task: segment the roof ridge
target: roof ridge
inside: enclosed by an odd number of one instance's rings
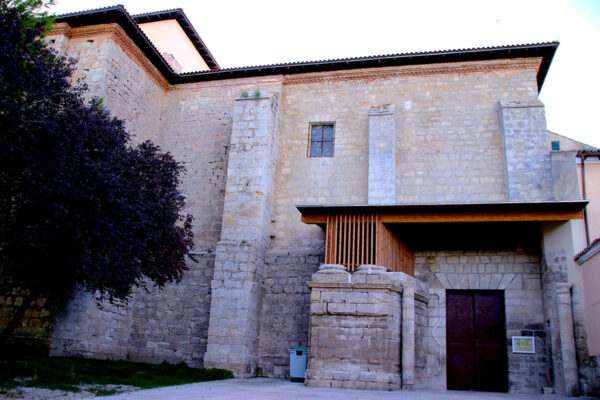
[[[546,45],[551,46],[556,46],[561,43],[557,41],[551,41],[547,42],[529,43],[522,44],[504,45],[480,47],[464,48],[424,51],[407,52],[362,56],[339,58],[296,61],[279,63],[250,65],[235,67],[221,68],[216,71],[233,71],[254,68],[264,68],[290,66],[306,64],[313,64],[324,63],[341,62],[362,61],[401,57],[453,54],[459,53],[509,49],[522,49],[534,46],[541,47]],[[191,71],[180,74],[186,75],[204,72],[205,71]]]

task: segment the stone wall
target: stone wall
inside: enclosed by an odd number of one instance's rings
[[[46,297],[39,297],[33,301],[25,313],[10,339],[19,349],[23,344],[29,350],[44,353],[48,351],[53,330],[56,313],[60,306],[59,302],[54,299],[50,299]],[[20,288],[13,288],[2,285],[0,288],[3,294],[0,297],[0,327],[4,328],[11,320],[16,311],[26,298],[29,292],[21,290]]]
[[[506,163],[503,152],[503,133],[498,115],[498,100],[508,98],[537,98],[536,70],[531,63],[515,60],[476,63],[451,63],[439,65],[382,68],[376,71],[362,70],[328,73],[302,74],[283,78],[280,159],[277,169],[275,199],[274,248],[285,249],[310,246],[312,241],[323,240],[321,228],[302,224],[299,213],[294,206],[299,204],[366,204],[368,200],[369,130],[369,111],[371,107],[389,104],[394,107],[395,147],[395,203],[489,202],[507,200]],[[334,157],[307,157],[309,122],[335,121]]]
[[[211,284],[212,296],[208,345],[205,360],[206,366],[225,368],[233,371],[237,377],[247,377],[255,375],[258,364],[258,355],[261,307],[264,294],[264,267],[265,253],[269,244],[272,216],[271,206],[275,168],[278,156],[279,120],[280,97],[278,92],[258,94],[252,98],[242,97],[236,100],[228,165],[221,238],[216,248],[215,271]]]
[[[424,389],[428,388],[422,384],[427,380],[427,377],[429,372],[427,366],[428,340],[428,336],[427,332],[429,316],[428,309],[428,300],[427,302],[422,298],[417,298],[415,302],[415,373],[415,388],[420,389]]]
[[[429,319],[427,329],[427,374],[420,374],[427,380],[417,385],[437,389],[446,389],[446,329],[445,298],[447,289],[489,290],[504,290],[506,313],[509,392],[541,393],[543,387],[550,385],[549,367],[550,363],[549,343],[545,323],[540,270],[540,256],[536,252],[524,250],[515,251],[504,250],[458,251],[423,251],[415,252],[415,276],[429,283]],[[510,345],[511,336],[535,336],[536,354],[522,354],[512,353]]]
[[[312,275],[323,262],[324,257],[322,252],[317,253],[301,251],[270,251],[265,258],[264,282],[265,294],[262,306],[260,330],[259,357],[259,375],[282,378],[289,378],[289,349],[297,346],[308,347],[308,340],[310,305],[310,291],[307,285]]]
[[[549,143],[547,133],[544,108],[543,104],[536,98],[529,99],[504,99],[500,101],[500,107],[504,146],[503,152],[505,156],[507,176],[508,201],[537,201],[554,199],[554,188],[552,182],[552,169],[548,147]]]
[[[312,277],[311,286],[310,327],[310,339],[308,368],[306,372],[306,384],[310,386],[335,387],[359,389],[383,389],[387,390],[400,389],[401,385],[402,341],[402,287],[389,276],[383,267],[361,266],[358,271],[350,275],[343,266],[324,264]]]
[[[546,322],[546,328],[551,339],[549,343],[552,360],[552,367],[550,379],[557,393],[564,395],[578,394],[579,389],[576,354],[573,326],[572,308],[570,290],[567,280],[567,259],[564,250],[545,252],[541,268],[544,305],[544,314]]]
[[[368,164],[368,204],[391,204],[395,203],[396,191],[395,179],[396,175],[396,163],[395,156],[396,152],[395,139],[396,134],[394,108],[394,105],[383,105],[370,108],[369,113],[369,125],[368,139],[369,143]]]
[[[176,159],[184,163],[188,170],[184,178],[183,190],[188,198],[186,211],[194,215],[194,228],[196,247],[200,254],[199,263],[189,262],[189,270],[180,284],[169,285],[162,290],[150,287],[147,294],[142,288],[136,291],[127,306],[117,307],[107,304],[99,311],[92,295],[78,292],[58,319],[52,345],[52,355],[79,355],[89,357],[126,359],[154,362],[184,362],[194,366],[201,366],[206,347],[210,298],[210,281],[214,265],[214,246],[220,234],[227,158],[231,124],[228,112],[232,103],[231,98],[225,103],[211,102],[210,110],[202,101],[192,102],[190,111],[177,92],[167,92],[167,87],[153,73],[153,67],[139,55],[137,47],[115,26],[102,26],[98,35],[87,34],[83,37],[74,29],[69,40],[62,36],[57,42],[61,51],[78,60],[76,74],[88,84],[90,96],[102,97],[106,110],[124,121],[135,142],[150,139],[173,153]],[[203,124],[198,118],[199,113],[210,123]],[[235,98],[229,92],[220,95]]]
[[[573,285],[571,288],[571,298],[573,318],[575,346],[576,347],[577,365],[579,377],[579,384],[578,391],[580,395],[587,396],[600,396],[600,369],[596,359],[590,356],[590,349],[588,346],[588,337],[585,320],[584,294],[584,290],[583,286]]]
[[[249,91],[258,85],[257,80],[247,79],[228,81],[226,85],[220,82],[209,82],[180,85],[168,91],[160,117],[158,142],[162,148],[171,152],[176,159],[184,164],[187,170],[183,178],[182,189],[186,197],[186,211],[194,216],[194,230],[196,245],[199,251],[205,251],[214,248],[221,235],[227,173],[235,100],[242,91]],[[265,79],[260,88],[269,89],[274,88],[273,79]]]
[[[484,202],[515,200],[541,200],[568,195],[549,186],[552,171],[559,180],[564,174],[549,169],[543,110],[539,107],[536,76],[538,60],[506,60],[399,67],[228,80],[168,86],[117,27],[103,26],[95,33],[60,38],[55,44],[64,52],[79,59],[77,74],[89,84],[91,95],[102,97],[106,108],[124,121],[138,141],[150,138],[187,166],[183,189],[187,197],[187,211],[193,214],[197,248],[202,254],[179,285],[169,285],[163,290],[137,291],[127,307],[105,306],[101,311],[90,294],[78,293],[58,320],[52,344],[52,354],[125,359],[156,362],[165,361],[232,368],[239,377],[260,373],[284,378],[288,373],[288,348],[308,343],[309,296],[305,284],[320,262],[325,240],[321,227],[302,224],[296,204],[367,204],[369,195],[369,153],[370,107],[386,105],[383,129],[393,149],[384,153],[387,186],[391,181],[394,191],[372,201],[408,203]],[[412,314],[401,313],[415,328],[403,332],[400,341],[396,305],[408,306],[394,290],[376,288],[372,295],[361,289],[345,289],[343,299],[312,298],[317,323],[311,344],[332,362],[327,373],[315,360],[309,380],[325,386],[399,388],[398,357],[414,366],[404,375],[407,386],[445,388],[445,289],[496,289],[505,290],[507,337],[524,334],[536,336],[536,355],[508,354],[510,391],[536,391],[551,384],[558,370],[565,371],[564,364],[552,366],[549,354],[562,358],[562,343],[549,344],[548,333],[560,343],[562,325],[550,314],[559,309],[554,285],[541,290],[539,253],[523,249],[496,251],[422,251],[417,254],[416,274],[428,284],[428,305],[415,296]],[[334,158],[307,158],[309,123],[335,121]],[[340,341],[319,343],[318,335],[333,336],[343,333],[352,342],[349,351],[351,375],[337,369],[347,349],[334,349]],[[370,338],[380,340],[384,330],[390,342],[366,354],[351,346]],[[520,98],[532,107],[518,107],[506,100]],[[359,324],[352,329],[342,324],[342,316]],[[395,348],[409,345],[413,352],[400,355]],[[332,313],[322,314],[322,304],[332,303]],[[259,92],[259,96],[242,98],[241,92]],[[392,317],[382,314],[387,301]],[[319,318],[331,320],[318,327]]]
[[[207,343],[208,319],[211,296],[209,283],[213,273],[214,261],[214,254],[205,253],[197,255],[198,261],[188,263],[190,269],[179,284],[168,284],[161,290],[148,284],[148,292],[143,288],[137,289],[128,305],[120,307],[106,303],[102,303],[102,309],[98,309],[94,296],[88,293],[82,292],[76,293],[56,321],[51,346],[51,356],[75,356],[110,359],[121,359],[159,363],[163,361],[174,363],[184,362],[192,367],[202,367]]]
[[[125,121],[126,129],[133,135],[136,143],[148,139],[155,141],[158,135],[159,120],[165,95],[165,88],[160,86],[148,73],[144,66],[144,61],[138,59],[133,48],[137,49],[129,39],[122,35],[119,26],[106,26],[106,31],[96,36],[88,35],[77,35],[77,31],[73,32],[73,37],[67,41],[67,47],[62,39],[61,50],[66,52],[68,56],[77,59],[77,67],[74,75],[75,79],[81,78],[88,86],[87,97],[102,97],[104,107],[116,117]]]

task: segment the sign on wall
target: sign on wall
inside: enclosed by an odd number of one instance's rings
[[[535,353],[535,342],[533,336],[512,336],[512,349],[513,353]]]

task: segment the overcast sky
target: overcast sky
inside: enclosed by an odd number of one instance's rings
[[[600,0],[419,0],[403,1],[303,0],[295,1],[273,0],[183,0],[168,2],[161,0],[122,0],[121,2],[131,14],[175,8],[182,8],[222,68],[288,62],[433,50],[440,50],[543,42],[559,40],[560,44],[540,95],[546,107],[548,129],[600,148],[600,77]],[[63,13],[115,5],[119,0],[56,0],[51,12]]]

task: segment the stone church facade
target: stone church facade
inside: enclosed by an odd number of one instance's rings
[[[97,308],[92,294],[78,293],[57,317],[51,339],[51,354],[157,362],[184,362],[189,365],[231,369],[239,377],[261,376],[288,377],[289,347],[308,346],[307,385],[391,389],[405,388],[468,389],[537,393],[548,387],[562,394],[591,393],[598,388],[598,367],[588,354],[582,305],[581,272],[572,258],[580,248],[581,212],[586,203],[580,200],[574,165],[555,160],[548,149],[544,107],[537,98],[558,43],[407,54],[221,70],[180,10],[131,16],[120,6],[62,16],[47,39],[59,51],[78,59],[77,74],[86,80],[92,95],[102,97],[106,108],[123,121],[138,140],[151,139],[188,168],[183,183],[188,212],[194,215],[197,258],[180,284],[137,291],[128,306]],[[176,19],[205,61],[206,71],[178,74],[139,28],[142,23]],[[533,338],[532,353],[513,352],[514,336]],[[462,300],[471,307],[469,313],[452,314]],[[487,382],[492,374],[500,375],[499,382]],[[500,319],[486,323],[491,313]],[[470,343],[459,342],[466,334]]]

